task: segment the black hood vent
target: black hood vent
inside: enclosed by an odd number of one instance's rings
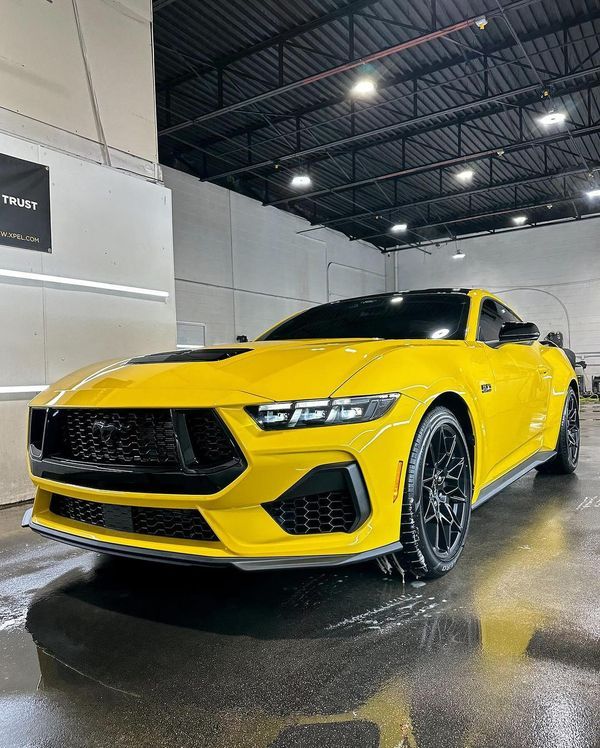
[[[147,355],[130,359],[129,364],[171,363],[210,362],[214,362],[221,361],[252,350],[248,348],[244,349],[239,348],[223,349],[185,349],[174,351]]]

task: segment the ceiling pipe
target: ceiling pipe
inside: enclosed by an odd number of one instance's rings
[[[483,16],[490,18],[500,15],[504,12],[536,3],[541,0],[517,0],[501,10],[493,9],[442,28],[421,35],[384,49],[325,70],[238,102],[206,113],[164,129],[160,131],[159,136],[165,136],[202,123],[251,105],[289,92],[299,88],[378,60],[411,48],[449,35],[465,29],[471,26]]]

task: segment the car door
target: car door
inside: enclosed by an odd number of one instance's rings
[[[481,403],[486,414],[487,426],[486,445],[488,472],[487,482],[495,479],[533,454],[541,448],[550,391],[550,378],[537,342],[507,343],[499,344],[501,326],[506,322],[521,321],[512,311],[492,298],[487,298],[482,301],[477,334],[478,345],[484,346],[493,378],[488,387],[482,386]]]

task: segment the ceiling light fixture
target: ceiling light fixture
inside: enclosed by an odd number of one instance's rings
[[[563,124],[566,118],[566,113],[552,110],[538,119],[539,123],[545,126],[556,124]]]
[[[456,259],[456,260],[460,259],[464,259],[466,256],[464,252],[460,249],[457,248],[455,252],[452,256],[452,259]]]
[[[517,215],[512,218],[513,223],[516,225],[523,225],[527,220],[527,216],[523,215]]]
[[[293,176],[290,183],[291,187],[298,188],[302,188],[311,186],[312,180],[308,174],[298,174]]]
[[[377,91],[377,87],[375,81],[370,77],[362,77],[355,82],[351,89],[351,94],[356,97],[361,98],[367,98],[374,95]]]
[[[600,197],[600,188],[594,188],[586,192],[587,196],[587,197],[591,199]]]
[[[406,223],[399,223],[393,225],[390,230],[395,233],[401,233],[406,231],[408,227]]]
[[[475,173],[473,169],[469,168],[456,173],[455,178],[459,181],[465,183],[471,181]]]

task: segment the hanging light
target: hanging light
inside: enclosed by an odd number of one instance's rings
[[[452,259],[459,260],[463,259],[467,256],[466,255],[462,250],[457,247],[455,252],[452,256]]]
[[[553,110],[537,119],[539,123],[545,126],[564,123],[567,113]]]
[[[356,80],[350,91],[353,96],[359,98],[368,98],[374,95],[377,91],[377,87],[374,79],[368,76],[364,76]]]
[[[297,174],[292,177],[290,184],[292,188],[303,188],[308,187],[312,184],[312,180],[308,174]]]
[[[527,216],[525,215],[517,215],[512,218],[512,220],[514,224],[519,226],[524,224],[527,220]]]
[[[466,183],[471,181],[475,173],[473,169],[469,168],[461,171],[455,174],[455,178],[462,183]]]
[[[600,188],[594,188],[592,189],[587,191],[586,193],[587,197],[591,199],[600,197]]]
[[[390,229],[393,233],[401,233],[406,231],[408,227],[406,223],[398,223],[393,225]]]

